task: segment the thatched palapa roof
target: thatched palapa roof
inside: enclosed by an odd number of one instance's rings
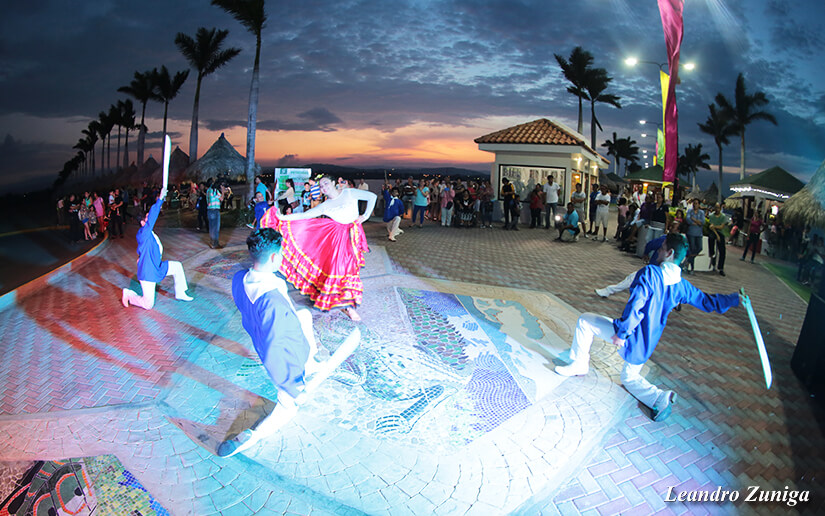
[[[205,181],[210,178],[215,178],[219,176],[226,176],[233,177],[244,176],[246,167],[246,158],[237,151],[228,141],[222,133],[218,139],[202,157],[193,163],[186,169],[185,174],[186,178],[198,181]],[[260,166],[256,164],[256,174],[260,172]]]
[[[744,192],[746,196],[756,193],[770,199],[783,200],[801,190],[805,184],[780,167],[776,166],[758,173],[733,182],[730,186],[731,190]]]
[[[825,187],[825,161],[822,162],[814,174],[809,183],[788,199],[784,204],[780,213],[784,221],[796,225],[809,225],[813,227],[825,228]]]

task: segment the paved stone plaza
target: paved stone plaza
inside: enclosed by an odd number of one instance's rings
[[[587,310],[618,317],[627,295],[598,298],[592,289],[617,281],[642,263],[602,242],[556,243],[554,230],[410,228],[395,243],[387,242],[383,225],[368,223],[365,227],[372,251],[362,275],[365,287],[361,345],[279,434],[238,457],[220,459],[213,454],[218,442],[255,424],[273,408],[277,397],[242,327],[228,289],[232,274],[249,263],[244,243],[247,229],[224,230],[227,248],[210,251],[205,234],[179,229],[159,228],[166,258],[184,262],[194,303],[175,302],[170,279],[160,285],[154,311],[120,306],[120,288],[136,283],[134,238],[108,242],[65,273],[53,275],[0,313],[4,359],[0,368],[0,511],[21,514],[37,500],[73,513],[97,506],[96,514],[314,514],[498,514],[813,513],[824,509],[825,411],[801,386],[788,366],[807,305],[761,265],[740,262],[731,248],[726,278],[698,274],[688,279],[706,292],[731,292],[743,285],[753,299],[774,369],[774,387],[766,391],[746,312],[735,308],[725,315],[706,314],[688,306],[672,314],[664,336],[646,370],[649,377],[681,394],[671,418],[657,424],[619,384],[620,359],[606,343],[596,342],[591,372],[585,377],[564,379],[551,371],[565,360],[577,316]],[[782,503],[666,504],[667,490],[742,490],[753,484],[765,489],[810,490],[811,501],[791,508]],[[313,314],[322,356],[332,352],[356,325],[340,312]],[[296,303],[307,302],[293,291]]]

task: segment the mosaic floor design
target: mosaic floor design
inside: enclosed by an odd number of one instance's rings
[[[135,477],[112,454],[82,458],[47,461],[0,463],[0,500],[0,515],[15,515],[54,516],[61,515],[93,515],[168,516],[169,512],[155,500]]]
[[[393,288],[397,302],[393,307],[406,315],[414,337],[412,342],[393,339],[392,331],[381,332],[371,329],[364,333],[361,345],[330,379],[329,384],[319,391],[308,412],[348,429],[428,448],[454,447],[469,444],[549,393],[564,380],[549,370],[553,363],[534,350],[521,345],[501,330],[504,326],[512,335],[522,335],[533,342],[533,348],[542,347],[555,357],[561,352],[548,345],[549,328],[519,303],[409,288]],[[315,326],[319,342],[339,341],[349,329],[337,319],[323,319]]]

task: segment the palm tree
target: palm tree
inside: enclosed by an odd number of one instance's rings
[[[136,128],[135,121],[136,115],[132,101],[129,98],[124,101],[118,101],[118,106],[120,114],[119,119],[119,125],[125,129],[124,157],[123,164],[123,168],[126,169],[129,165],[129,159],[128,138],[130,130]]]
[[[615,148],[616,166],[619,170],[620,159],[626,159],[625,167],[625,171],[624,175],[627,175],[628,165],[637,163],[638,159],[639,148],[636,146],[637,142],[628,136],[617,140],[615,140]]]
[[[95,160],[95,154],[94,149],[98,140],[99,124],[98,120],[94,120],[89,123],[87,128],[81,131],[85,136],[90,145],[91,160],[90,161],[91,175],[94,176],[96,171]]]
[[[248,126],[246,156],[247,160],[246,167],[246,177],[249,190],[249,199],[254,195],[255,147],[256,120],[257,116],[259,81],[260,55],[262,36],[262,32],[266,22],[266,15],[264,5],[264,0],[212,0],[212,5],[220,7],[231,15],[256,37],[256,46],[249,100]]]
[[[709,104],[708,108],[710,113],[704,124],[700,123],[698,125],[701,131],[712,136],[717,146],[719,157],[718,163],[719,187],[717,194],[717,202],[721,203],[722,199],[723,171],[723,159],[722,146],[730,143],[728,137],[736,133],[728,118],[725,117],[723,111],[717,111],[715,104]]]
[[[677,170],[678,172],[688,177],[692,176],[692,190],[696,190],[696,173],[699,168],[710,170],[710,166],[707,162],[710,158],[709,154],[703,153],[702,144],[700,143],[694,147],[691,143],[686,147],[683,155],[678,157]]]
[[[148,100],[152,99],[153,85],[153,80],[154,76],[152,71],[141,72],[134,72],[134,77],[130,85],[119,88],[118,91],[129,95],[142,104],[141,111],[140,131],[138,136],[137,159],[138,166],[143,163],[145,144],[146,127],[144,123],[145,119],[145,111]]]
[[[156,67],[152,72],[153,78],[153,84],[152,99],[164,103],[163,128],[163,142],[167,133],[167,123],[168,105],[170,101],[176,97],[189,74],[189,70],[178,72],[172,78],[164,64],[159,71]]]
[[[119,105],[112,104],[109,108],[108,115],[111,120],[113,125],[118,127],[115,168],[119,167],[120,159],[120,146],[121,130],[122,126],[120,122],[121,120],[121,110]]]
[[[109,159],[107,164],[107,143],[110,143],[111,137],[111,132],[114,126],[114,122],[109,117],[108,112],[101,111],[98,115],[99,128],[98,132],[101,139],[101,172],[103,173],[104,169],[110,170],[110,159]],[[110,158],[110,149],[109,148],[108,157]]]
[[[582,115],[582,99],[588,99],[585,87],[587,77],[594,59],[591,53],[578,46],[573,49],[568,60],[561,56],[555,53],[554,56],[562,70],[564,77],[573,84],[567,88],[568,92],[578,97],[578,117],[577,132],[582,133],[583,118]]]
[[[229,31],[212,28],[211,31],[201,27],[194,38],[182,33],[177,34],[175,42],[181,52],[187,59],[192,67],[198,72],[190,134],[189,157],[190,163],[197,160],[199,99],[202,79],[227,63],[241,52],[239,48],[220,49]]]
[[[591,148],[595,149],[596,133],[596,126],[600,131],[603,130],[598,120],[595,115],[595,103],[600,102],[609,104],[621,109],[621,105],[619,102],[620,97],[612,94],[605,94],[604,91],[612,80],[607,74],[606,70],[601,67],[596,69],[592,69],[587,73],[584,87],[587,93],[586,98],[591,102]]]
[[[604,141],[601,146],[607,148],[607,156],[614,156],[613,167],[613,172],[618,175],[618,166],[615,160],[616,154],[616,144],[617,136],[614,131],[612,140],[609,139]]]
[[[73,147],[74,149],[78,149],[78,156],[83,156],[81,161],[84,165],[80,171],[83,176],[86,172],[87,156],[91,149],[91,145],[89,142],[88,138],[81,138]]]
[[[777,121],[773,115],[764,111],[759,111],[758,108],[767,105],[769,101],[764,93],[760,91],[750,95],[746,93],[744,77],[741,72],[737,78],[733,105],[723,94],[718,93],[715,100],[724,114],[730,121],[736,134],[741,136],[740,161],[740,179],[744,179],[745,169],[745,130],[747,125],[756,120],[767,120],[777,126]]]

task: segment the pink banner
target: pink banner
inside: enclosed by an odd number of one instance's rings
[[[684,4],[683,0],[658,0],[658,4],[662,21],[668,57],[668,65],[671,77],[669,82],[664,112],[665,126],[665,157],[663,181],[670,182],[675,181],[678,158],[678,112],[675,94],[675,87],[678,82],[679,60],[679,55],[683,34],[683,10]]]

